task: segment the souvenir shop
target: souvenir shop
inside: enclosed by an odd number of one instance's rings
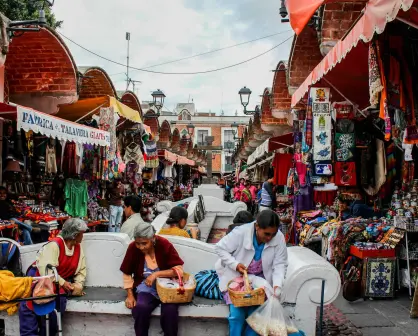
[[[363,297],[394,297],[395,290],[407,287],[411,296],[418,279],[418,147],[418,136],[416,118],[417,76],[417,52],[418,30],[412,29],[403,23],[396,21],[386,27],[385,33],[378,35],[368,43],[360,42],[337,62],[333,62],[326,58],[314,70],[309,79],[313,85],[307,87],[306,109],[297,109],[294,124],[294,155],[287,181],[287,189],[293,200],[294,208],[292,242],[312,248],[333,264],[341,273],[345,298],[350,301]],[[292,102],[295,106],[304,95],[297,92]],[[324,71],[325,64],[335,64]],[[304,83],[299,90],[305,90]],[[316,75],[316,82],[311,79]]]
[[[105,157],[106,149],[111,147],[111,137],[108,131],[72,122],[18,105],[1,104],[2,130],[3,134],[2,159],[2,184],[4,188],[2,219],[0,225],[0,234],[17,240],[36,243],[45,241],[56,234],[64,221],[72,216],[87,218],[88,224],[92,229],[99,224],[106,223],[108,219],[107,210],[96,205],[94,210],[91,202],[99,197],[99,184],[106,174],[108,161]]]

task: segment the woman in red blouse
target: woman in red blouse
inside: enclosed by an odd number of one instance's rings
[[[125,304],[128,309],[132,309],[132,314],[135,321],[134,328],[137,336],[147,336],[150,323],[151,314],[155,308],[161,304],[161,318],[160,322],[165,336],[177,336],[178,330],[178,304],[161,303],[156,290],[156,279],[159,277],[167,278],[176,277],[176,273],[175,269],[182,271],[183,260],[179,256],[173,245],[167,239],[155,235],[155,230],[152,225],[136,227],[134,234],[134,240],[129,246],[120,269],[123,273],[124,287],[127,291],[127,297]]]

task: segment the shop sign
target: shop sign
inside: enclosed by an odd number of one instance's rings
[[[62,140],[85,144],[91,144],[103,146],[110,146],[110,136],[109,132],[104,131],[72,122],[24,107],[17,106],[17,128],[26,131],[31,131]]]

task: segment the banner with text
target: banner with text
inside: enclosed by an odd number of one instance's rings
[[[17,106],[17,128],[26,131],[32,130],[33,132],[62,140],[84,144],[91,144],[103,146],[110,146],[110,136],[109,132],[86,126],[59,118],[21,106]]]

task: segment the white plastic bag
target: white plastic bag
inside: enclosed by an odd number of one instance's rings
[[[257,333],[262,336],[287,336],[287,330],[285,317],[284,312],[279,300],[273,296],[264,303],[264,304],[252,313],[246,320],[249,326]]]
[[[294,322],[288,315],[285,315],[285,320],[287,329],[287,333],[290,335],[296,333],[300,332],[299,331]]]

